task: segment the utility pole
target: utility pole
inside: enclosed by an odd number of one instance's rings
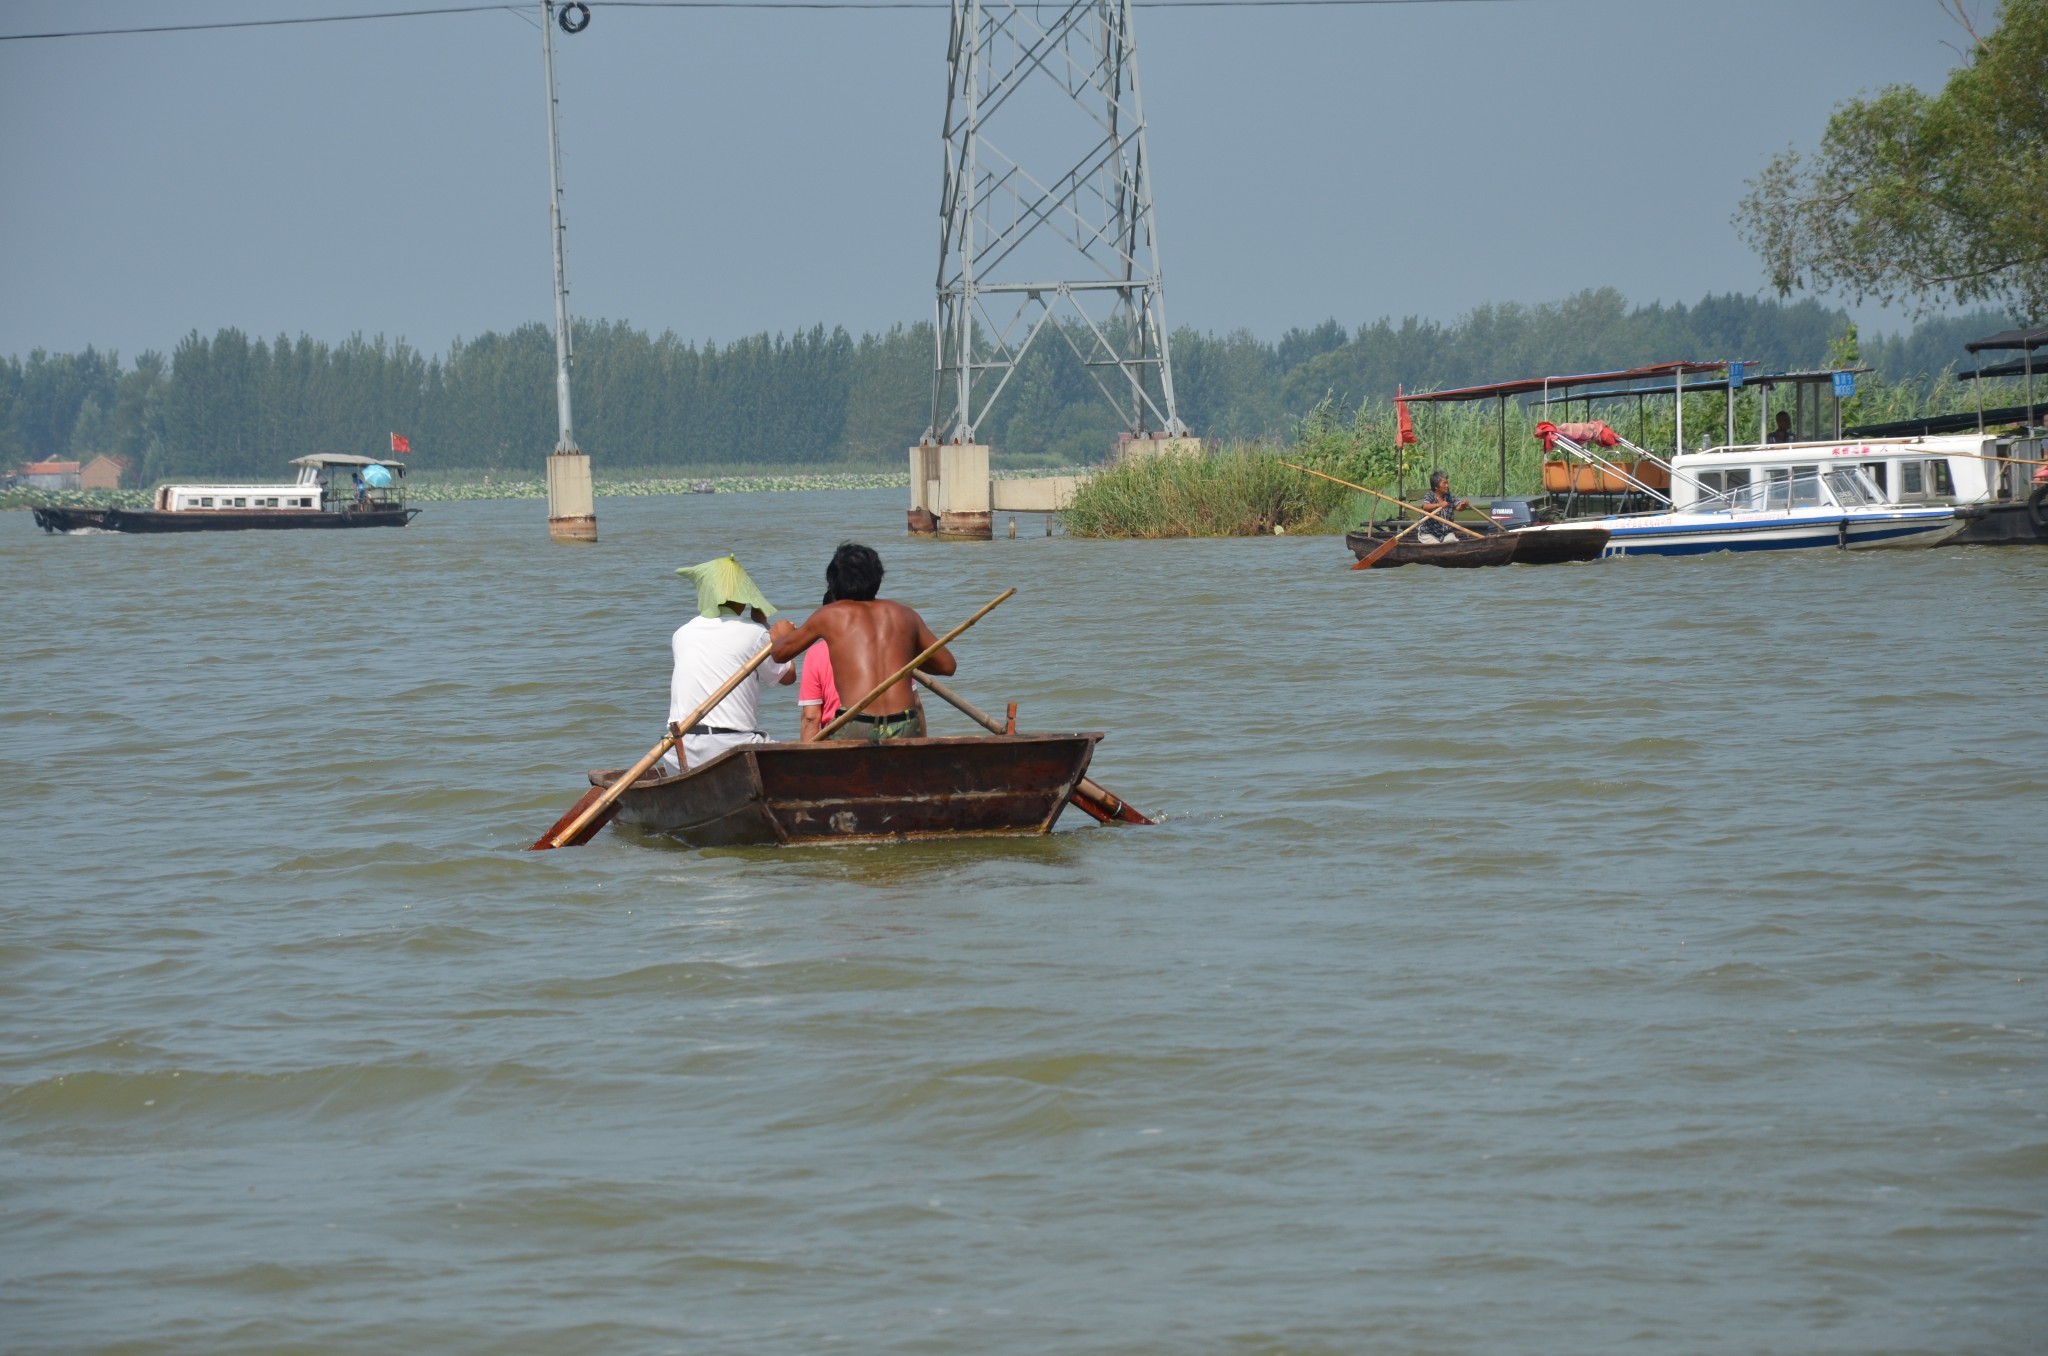
[[[573,344],[566,283],[565,242],[552,32],[558,20],[565,34],[581,32],[590,22],[589,6],[576,0],[558,6],[555,0],[542,0],[542,30],[547,109],[551,231],[555,298],[556,388],[558,408],[558,441],[547,461],[548,526],[551,540],[567,542],[594,542],[597,538],[593,488],[589,459],[576,444],[572,423],[570,374],[573,361]]]

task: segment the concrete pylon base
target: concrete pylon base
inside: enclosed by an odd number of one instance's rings
[[[579,452],[556,452],[546,459],[549,533],[551,540],[562,542],[596,542],[597,534],[593,484],[588,456]]]
[[[1123,461],[1162,456],[1201,456],[1204,451],[1203,440],[1190,436],[1172,436],[1154,433],[1141,438],[1127,434],[1119,435],[1113,453],[1113,460]]]
[[[939,514],[936,534],[940,540],[993,540],[993,514],[987,511],[971,512],[948,512]]]
[[[913,535],[936,536],[943,540],[989,540],[993,535],[990,490],[990,447],[984,444],[923,444],[909,449],[910,497],[907,525]]]

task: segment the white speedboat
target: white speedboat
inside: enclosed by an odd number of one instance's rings
[[[1703,554],[1708,552],[1937,545],[1966,526],[1949,502],[1934,502],[1932,459],[1908,457],[1906,446],[1851,444],[1792,444],[1716,449],[1680,454],[1669,462],[1668,510],[1531,526],[1527,532],[1594,526],[1610,532],[1602,556]],[[1871,460],[1884,460],[1887,481],[1895,469],[1906,493],[1925,496],[1920,502],[1894,500],[1873,475]],[[1608,464],[1600,454],[1559,438],[1555,440],[1596,465]],[[1941,458],[1942,488],[1948,487],[1950,462]]]

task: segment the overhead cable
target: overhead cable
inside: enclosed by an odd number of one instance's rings
[[[354,13],[24,33],[0,33],[0,42],[248,29],[466,14],[497,11],[519,13],[532,7],[504,2]],[[593,0],[602,8],[745,11],[947,11],[952,7],[943,0]],[[1219,9],[1353,7],[1520,3],[1524,0],[1130,0],[1135,9]]]

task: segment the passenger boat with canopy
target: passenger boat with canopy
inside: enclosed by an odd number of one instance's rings
[[[33,510],[36,523],[50,532],[108,531],[132,533],[404,527],[419,512],[404,503],[405,462],[346,454],[320,453],[294,459],[290,464],[299,468],[297,480],[283,484],[175,484],[158,487],[151,510],[110,507],[38,507]]]
[[[1926,486],[1935,474],[1927,468],[1947,462],[1922,456],[1924,448],[1875,445],[1788,444],[1716,449],[1681,454],[1662,464],[1671,487],[1668,495],[1555,430],[1552,435],[1602,471],[1633,478],[1642,493],[1663,500],[1663,510],[1531,526],[1523,530],[1533,537],[1596,525],[1609,533],[1602,555],[1689,555],[1720,551],[1931,546],[1962,530],[1950,503],[1899,502],[1887,494],[1873,470],[1888,476],[1897,461],[1900,482]]]
[[[1402,405],[1492,400],[1498,408],[1503,495],[1491,505],[1495,521],[1520,526],[1529,540],[1596,527],[1609,533],[1603,555],[1708,553],[1713,551],[1932,545],[1982,539],[2012,540],[2014,515],[2031,509],[2030,480],[2042,467],[2040,439],[1986,431],[1904,436],[1906,429],[1843,429],[1841,411],[1863,369],[1756,374],[1753,362],[1662,363],[1624,371],[1545,378],[1398,396]],[[1544,449],[1541,499],[1507,497],[1507,403],[1510,398],[1529,398],[1543,417],[1534,430]],[[1687,398],[1707,394],[1725,400],[1725,442],[1684,452]],[[1662,455],[1647,448],[1647,401],[1670,401],[1673,450]],[[1757,443],[1736,442],[1737,394],[1756,388]],[[1595,414],[1619,403],[1634,403],[1639,442]],[[1781,392],[1779,418],[1792,427],[1788,441],[1769,441],[1773,392]],[[1998,513],[1999,532],[1987,538],[1979,521]]]

